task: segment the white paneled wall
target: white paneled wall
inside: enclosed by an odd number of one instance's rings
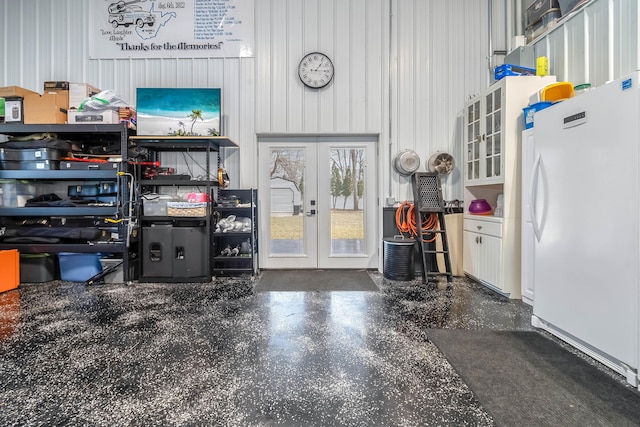
[[[461,117],[464,101],[487,86],[490,77],[489,64],[498,60],[488,50],[505,50],[507,42],[508,0],[265,0],[255,0],[255,58],[192,58],[93,60],[88,57],[87,37],[91,24],[88,20],[89,0],[0,0],[0,85],[19,85],[39,92],[47,79],[85,82],[114,91],[135,104],[135,87],[223,87],[223,132],[241,145],[239,150],[226,149],[221,155],[235,186],[258,187],[257,141],[259,135],[322,135],[377,134],[379,141],[380,200],[388,196],[401,200],[411,198],[410,180],[395,173],[391,166],[393,155],[404,149],[413,149],[421,156],[423,166],[431,154],[439,150],[451,153],[462,164]],[[638,68],[638,0],[592,0],[586,7],[535,43],[536,54],[550,56],[551,72],[561,80],[583,80],[598,84]],[[319,91],[305,89],[296,76],[297,63],[305,53],[316,50],[327,52],[335,62],[336,76],[331,85]],[[462,198],[462,180],[459,168],[444,180],[445,199]]]
[[[257,134],[376,134],[380,141],[379,159],[381,196],[392,196],[399,200],[411,197],[409,181],[393,172],[390,156],[405,148],[416,150],[424,162],[436,150],[448,151],[461,161],[459,117],[465,98],[483,88],[488,82],[487,59],[487,1],[363,0],[255,0],[255,58],[183,59],[141,59],[95,60],[88,58],[87,36],[91,23],[87,20],[89,0],[0,0],[0,85],[17,85],[41,92],[43,82],[49,80],[87,82],[104,89],[113,89],[129,102],[135,103],[135,87],[223,87],[223,132],[241,145],[240,150],[225,149],[222,157],[234,183],[240,186],[257,186]],[[296,69],[302,55],[315,49],[330,54],[336,66],[335,80],[329,87],[319,91],[305,89],[297,78]],[[445,180],[445,197],[462,198],[461,179],[457,172]]]
[[[588,82],[596,86],[630,73],[640,68],[640,34],[638,30],[640,19],[640,8],[638,0],[591,0],[583,6],[560,20],[558,24],[533,42],[537,56],[547,56],[549,60],[549,73],[556,76],[559,81],[570,81],[576,84]]]

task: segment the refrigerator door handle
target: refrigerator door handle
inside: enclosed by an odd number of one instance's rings
[[[541,163],[541,157],[539,153],[535,161],[532,172],[530,184],[529,201],[529,205],[530,215],[534,233],[537,241],[540,241],[541,235],[541,231],[538,222],[537,212],[536,208],[537,194],[537,185]]]

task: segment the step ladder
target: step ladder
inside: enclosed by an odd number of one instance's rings
[[[421,253],[423,282],[427,284],[429,277],[446,276],[447,282],[451,282],[453,274],[451,266],[449,248],[444,217],[445,211],[445,205],[442,194],[440,177],[438,173],[426,172],[415,172],[412,177],[414,201],[414,210],[417,233],[416,240],[418,248]],[[439,272],[436,256],[441,253],[444,258],[445,272]],[[436,241],[439,236],[442,246],[442,250],[437,250]],[[427,230],[422,228],[428,226]]]

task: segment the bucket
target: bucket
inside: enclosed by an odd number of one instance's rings
[[[383,239],[383,273],[384,277],[390,280],[409,281],[414,279],[414,269],[415,263],[414,259],[415,244],[415,240],[408,238],[399,238],[391,237]]]

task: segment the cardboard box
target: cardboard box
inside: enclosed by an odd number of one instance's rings
[[[118,112],[110,109],[99,112],[80,112],[72,110],[68,111],[68,124],[112,124],[121,122]]]
[[[69,83],[69,110],[77,110],[85,99],[97,94],[101,92],[101,90],[91,85],[84,83]]]
[[[24,106],[25,112],[24,123],[29,124],[63,124],[67,122],[68,91],[61,91],[59,92],[50,92],[42,94],[29,95],[24,98]]]
[[[8,86],[6,87],[0,87],[0,97],[6,98],[9,97],[20,97],[24,98],[26,95],[33,94],[39,94],[35,92],[22,88],[18,86]]]

